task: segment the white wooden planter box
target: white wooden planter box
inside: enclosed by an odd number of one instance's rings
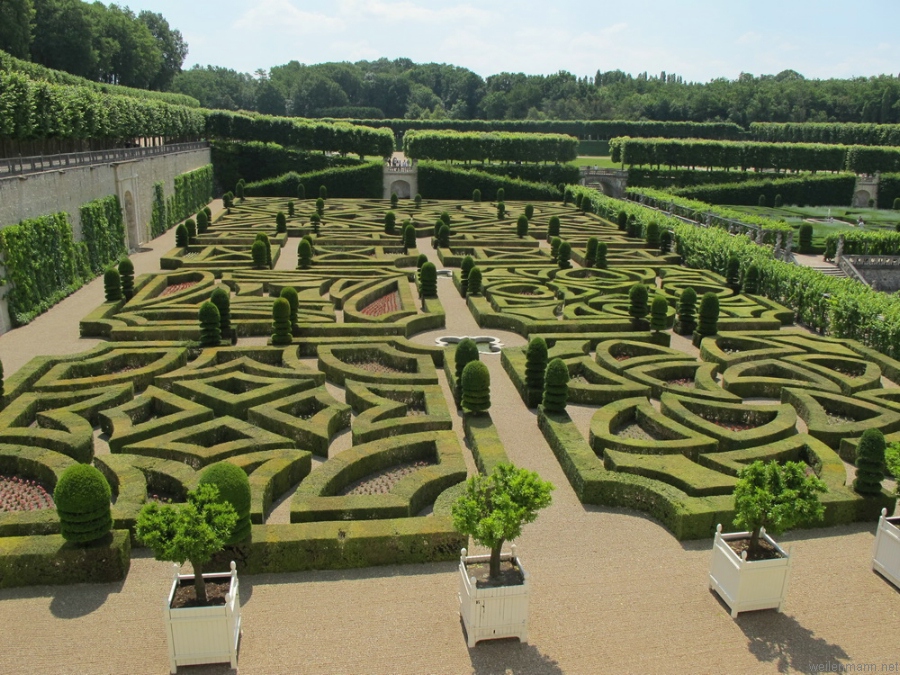
[[[715,591],[730,608],[732,617],[737,617],[739,612],[766,609],[775,609],[780,612],[786,598],[792,560],[789,549],[785,551],[762,529],[761,536],[785,557],[769,560],[746,561],[746,551],[739,557],[729,545],[729,541],[749,538],[750,532],[727,533],[722,535],[722,524],[717,526],[709,572],[709,588]]]
[[[241,631],[241,610],[239,596],[239,587],[235,564],[232,560],[230,573],[203,574],[203,578],[208,582],[222,582],[230,579],[230,588],[225,605],[202,607],[171,608],[172,600],[176,589],[182,580],[194,580],[194,575],[180,575],[177,563],[174,567],[174,579],[164,612],[167,632],[171,673],[176,673],[178,666],[225,662],[229,662],[232,668],[237,668],[237,652]]]
[[[882,509],[874,542],[872,568],[900,589],[900,517],[887,518],[887,509]]]
[[[516,547],[512,546],[511,553],[501,553],[501,560],[515,562],[523,574],[523,583],[519,585],[487,588],[477,588],[475,578],[467,575],[466,563],[489,563],[490,555],[467,556],[467,550],[462,548],[459,569],[460,576],[459,591],[460,614],[466,630],[468,647],[472,648],[479,640],[512,637],[518,637],[522,643],[527,642],[528,618],[528,597],[529,585],[528,576],[516,555]]]

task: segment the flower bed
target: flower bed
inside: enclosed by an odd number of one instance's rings
[[[0,511],[10,512],[17,511],[28,511],[51,508],[55,506],[51,495],[44,486],[35,480],[25,479],[15,476],[0,475]]]

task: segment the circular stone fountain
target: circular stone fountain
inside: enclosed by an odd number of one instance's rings
[[[436,339],[436,345],[444,347],[458,343],[467,337],[473,340],[477,345],[479,352],[490,354],[499,354],[504,344],[499,339],[493,336],[443,336]]]

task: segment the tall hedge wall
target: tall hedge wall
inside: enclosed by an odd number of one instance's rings
[[[382,199],[383,183],[383,170],[381,161],[377,161],[355,166],[334,168],[301,174],[290,172],[280,176],[244,185],[246,196],[265,197],[296,197],[298,185],[302,183],[305,187],[307,195],[317,195],[319,186],[325,185],[329,197]]]
[[[80,207],[81,232],[87,253],[87,264],[93,275],[98,275],[111,264],[127,254],[125,239],[125,231],[120,202],[117,194],[87,203]]]
[[[668,168],[656,168],[632,166],[628,168],[628,185],[635,188],[642,187],[663,189],[674,188],[684,188],[696,186],[730,183],[740,183],[748,181],[756,181],[763,178],[775,181],[798,177],[792,174],[777,174],[771,173],[763,175],[757,171],[753,171]]]
[[[473,161],[532,162],[567,162],[577,158],[578,139],[568,135],[500,132],[467,132],[430,130],[426,131],[411,130],[404,135],[403,152],[410,158],[417,159]]]
[[[845,123],[751,123],[750,132],[754,140],[763,142],[790,143],[819,143],[853,145],[900,146],[900,124]]]
[[[781,195],[785,203],[803,206],[836,205],[849,205],[852,201],[856,180],[853,174],[809,175],[800,177],[777,180],[768,179],[681,188],[672,190],[673,194],[714,204],[722,204],[754,206],[758,204],[759,196],[764,195],[768,205],[772,205],[777,194]]]
[[[504,188],[506,199],[519,200],[556,200],[562,198],[557,186],[546,183],[536,183],[494,175],[481,171],[465,169],[437,162],[419,161],[418,166],[419,192],[428,199],[470,199],[474,189],[479,189],[485,201],[494,199],[499,188]]]

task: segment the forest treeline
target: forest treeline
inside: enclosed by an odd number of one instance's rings
[[[78,0],[1,0],[0,5],[0,48],[19,58],[101,82],[185,94],[199,100],[203,107],[252,111],[275,115],[369,119],[640,120],[735,123],[745,128],[756,122],[783,122],[900,123],[900,79],[891,75],[837,79],[809,79],[790,69],[771,76],[742,73],[737,79],[718,78],[709,82],[690,82],[671,72],[629,74],[617,69],[582,77],[563,71],[549,75],[502,73],[483,78],[467,68],[446,64],[417,64],[407,58],[306,65],[293,61],[249,74],[211,65],[182,70],[188,47],[182,36],[161,14],[145,11],[136,14],[126,7]]]

